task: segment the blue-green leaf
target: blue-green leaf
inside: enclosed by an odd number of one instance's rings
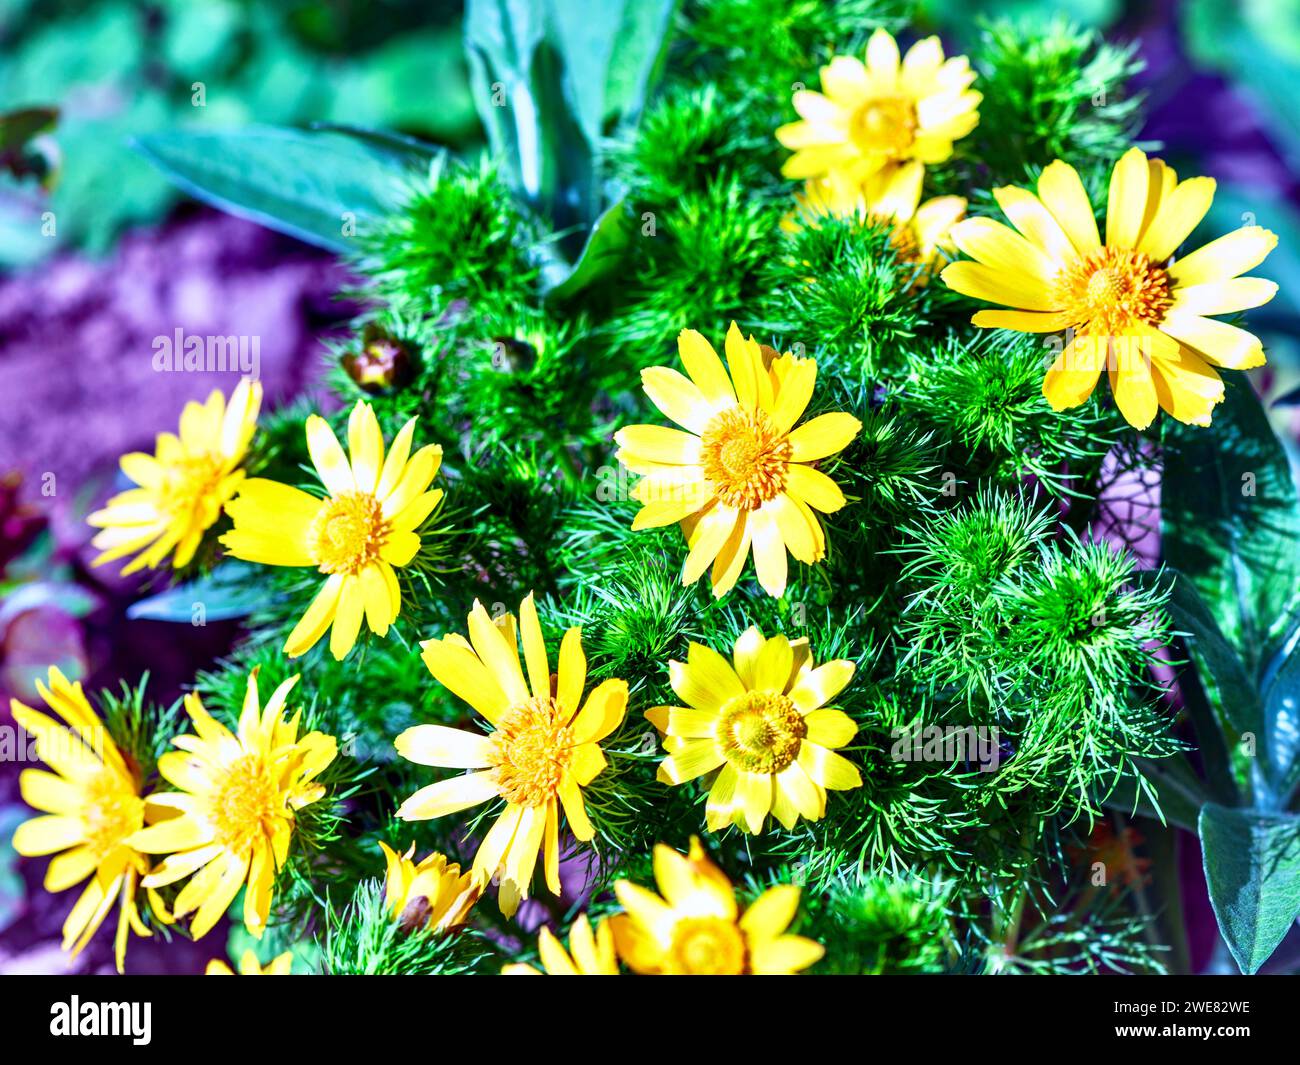
[[[1245,379],[1228,379],[1224,403],[1215,409],[1212,429],[1185,426],[1166,418],[1165,461],[1162,489],[1162,541],[1166,561],[1193,582],[1225,637],[1236,647],[1253,678],[1289,628],[1289,620],[1300,600],[1300,509],[1286,456],[1271,428],[1260,403]]]
[[[1268,959],[1300,915],[1300,818],[1283,814],[1265,814],[1207,803],[1202,809],[1199,824],[1205,874],[1211,900],[1222,935],[1241,971],[1253,975]]]
[[[133,145],[185,191],[222,209],[319,246],[340,252],[350,248],[350,226],[358,230],[388,213],[410,168],[419,160],[416,152],[408,159],[394,151],[392,143],[378,144],[346,132],[254,126],[230,131],[176,130],[140,137]]]
[[[265,598],[253,575],[253,567],[237,561],[226,561],[215,568],[208,576],[173,588],[133,604],[127,609],[127,617],[133,620],[155,620],[195,625],[196,606],[202,606],[202,616],[205,621],[225,620],[249,615]]]

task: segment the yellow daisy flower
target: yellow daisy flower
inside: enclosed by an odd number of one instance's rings
[[[482,892],[482,884],[470,873],[462,874],[457,863],[448,863],[444,854],[432,853],[417,864],[412,859],[414,844],[400,856],[385,844],[379,843],[387,861],[386,882],[386,900],[394,918],[409,932],[425,926],[441,934],[462,924]]]
[[[413,762],[432,767],[475,770],[422,788],[403,802],[396,816],[409,821],[439,818],[500,797],[507,805],[480,844],[472,868],[482,882],[501,874],[499,905],[508,917],[527,896],[539,854],[543,852],[545,885],[559,896],[559,815],[561,808],[576,839],[586,842],[594,837],[581,792],[608,764],[598,743],[619,726],[625,715],[628,690],[624,680],[606,679],[583,698],[587,670],[578,627],[568,629],[562,641],[557,674],[551,673],[532,593],[521,604],[519,626],[511,614],[495,622],[477,600],[468,619],[469,640],[457,634],[423,642],[423,660],[435,679],[476,710],[494,729],[486,735],[431,724],[409,728],[394,741],[399,754]],[[527,683],[517,650],[522,637]]]
[[[305,422],[310,457],[328,496],[323,500],[287,485],[255,477],[244,482],[238,497],[225,506],[235,525],[220,541],[234,557],[268,565],[318,568],[327,580],[283,646],[290,658],[304,655],[332,627],[329,650],[341,661],[353,648],[364,616],[370,630],[382,638],[400,613],[401,596],[395,570],[409,565],[422,544],[417,530],[443,499],[442,489],[428,490],[441,464],[442,447],[430,444],[409,455],[417,418],[405,423],[385,457],[383,436],[370,405],[359,400],[348,419],[348,455],[325,420],[313,414]]]
[[[292,951],[287,951],[274,958],[263,968],[258,961],[255,952],[249,948],[242,955],[239,965],[239,975],[261,975],[286,976],[291,974],[292,958]],[[225,961],[214,959],[208,962],[204,975],[236,975]]]
[[[187,694],[184,705],[196,732],[172,740],[178,749],[159,758],[159,774],[179,790],[149,795],[149,807],[172,815],[131,835],[130,843],[144,853],[168,855],[144,880],[146,887],[163,887],[195,874],[174,899],[174,917],[195,913],[190,931],[197,940],[214,926],[246,883],[242,918],[248,931],[259,939],[266,927],[275,875],[287,858],[299,810],[323,797],[324,787],[313,780],[338,754],[335,738],[316,731],[298,738],[299,714],[285,720],[285,701],[299,677],[287,678],[260,709],[256,668],[249,677],[237,731],[234,735],[206,711],[198,694]]]
[[[163,432],[156,437],[155,455],[135,451],[120,458],[121,471],[138,486],[118,494],[87,518],[89,524],[102,530],[91,541],[101,552],[92,563],[96,566],[141,551],[121,572],[126,575],[145,567],[157,567],[173,550],[172,566],[180,569],[192,560],[205,532],[219,519],[223,505],[233,496],[245,475],[239,468],[255,429],[262,396],[261,384],[245,379],[235,388],[227,404],[221,392],[214,390],[205,403],[188,402],[182,411],[178,435]]]
[[[1147,428],[1161,408],[1183,423],[1207,426],[1225,391],[1216,368],[1245,369],[1265,363],[1262,345],[1252,333],[1210,317],[1254,308],[1270,300],[1278,288],[1271,280],[1238,276],[1260,264],[1277,243],[1276,235],[1257,226],[1244,226],[1175,261],[1173,254],[1209,211],[1215,188],[1213,178],[1195,177],[1179,182],[1173,169],[1133,148],[1116,163],[1110,179],[1104,244],[1089,199],[1076,170],[1058,159],[1039,176],[1037,195],[1015,186],[996,189],[994,196],[1016,230],[988,218],[970,218],[953,229],[953,240],[972,259],[947,266],[941,275],[952,290],[1014,310],[983,310],[972,317],[974,325],[1033,333],[1066,332],[1070,339],[1044,377],[1043,393],[1055,411],[1077,406],[1089,399],[1104,367],[1120,411],[1133,427]]]
[[[41,760],[53,770],[24,769],[19,778],[21,796],[30,806],[45,813],[20,824],[11,840],[15,851],[26,858],[56,854],[45,871],[44,886],[50,892],[62,891],[91,878],[64,923],[62,948],[76,955],[86,946],[116,904],[119,908],[115,945],[116,967],[122,973],[129,929],[146,938],[152,934],[141,922],[135,896],[150,863],[129,841],[144,822],[144,806],[138,767],[112,740],[85,696],[81,683],[70,683],[58,667],[49,667],[49,687],[37,680],[37,688],[44,702],[66,725],[13,699],[10,703],[14,721],[36,739]],[[162,920],[168,917],[160,901],[153,910]]]
[[[654,873],[662,897],[625,879],[615,882],[615,891],[626,912],[610,918],[615,945],[621,958],[637,973],[656,975],[791,975],[814,964],[824,955],[824,947],[809,939],[785,933],[796,913],[801,891],[796,885],[778,885],[767,890],[741,915],[729,879],[707,857],[697,837],[692,837],[688,857],[660,844],[654,848]]]
[[[868,41],[865,64],[854,56],[836,56],[821,71],[822,93],[803,89],[794,93],[793,103],[802,120],[779,127],[775,135],[782,145],[795,153],[783,165],[783,175],[797,180],[839,174],[859,185],[882,170],[914,160],[923,164],[939,164],[952,156],[953,142],[969,134],[977,124],[981,94],[969,88],[976,77],[965,57],[945,58],[938,37],[929,37],[914,44],[901,61],[897,43],[887,31],[879,28]]]
[[[548,928],[543,926],[539,933],[538,944],[540,959],[547,975],[576,975],[593,976],[618,975],[618,963],[609,919],[600,920],[594,933],[584,913],[575,921],[570,933],[570,954]],[[532,965],[521,963],[503,966],[502,975],[543,975]]]
[[[732,823],[750,833],[760,833],[769,812],[789,830],[799,819],[818,820],[825,814],[827,790],[849,790],[863,784],[857,767],[833,751],[850,742],[858,728],[844,712],[824,706],[849,684],[855,670],[851,661],[835,660],[814,668],[806,638],[791,642],[782,634],[767,640],[752,626],[735,642],[733,667],[721,654],[701,644],[690,644],[687,663],[670,661],[670,684],[687,706],[651,708],[645,715],[665,736],[664,747],[669,753],[657,771],[660,782],[677,785],[720,769],[713,781],[706,806],[707,827],[715,832]]]
[[[792,232],[804,224],[816,227],[819,217],[855,217],[891,227],[891,240],[898,257],[922,267],[917,283],[926,284],[938,261],[952,257],[956,249],[951,237],[951,228],[964,217],[967,201],[959,196],[940,196],[921,203],[924,165],[913,162],[876,175],[863,185],[836,174],[806,181],[804,193],[794,195],[798,209],[782,221],[783,229]]]
[[[644,505],[631,526],[639,530],[680,522],[690,548],[681,578],[691,585],[712,565],[711,584],[718,598],[735,586],[752,546],[759,583],[772,597],[783,595],[787,581],[787,552],[803,563],[814,564],[825,556],[825,534],[814,510],[832,514],[846,503],[842,491],[815,463],[842,450],[860,431],[861,423],[847,412],[826,413],[796,428],[811,398],[817,377],[817,361],[763,348],[751,337],[746,341],[733,321],[724,343],[729,373],[708,341],[695,330],[682,330],[677,348],[689,377],[665,366],[642,370],[643,391],[666,416],[688,431],[653,425],[630,425],[614,434],[620,448],[616,457],[632,472],[644,475],[631,494]]]

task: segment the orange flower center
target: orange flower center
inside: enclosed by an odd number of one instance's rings
[[[1095,336],[1123,336],[1137,324],[1155,325],[1162,321],[1171,301],[1171,282],[1166,271],[1153,263],[1147,255],[1131,249],[1102,247],[1063,270],[1056,279],[1055,303],[1066,312],[1078,332]]]
[[[860,105],[851,117],[849,128],[851,138],[863,154],[882,154],[892,159],[904,159],[914,142],[918,122],[915,107],[911,100],[898,96],[887,96],[869,100]]]
[[[670,975],[736,975],[745,972],[746,948],[744,938],[735,923],[714,917],[687,917],[676,922],[666,960],[666,967]]]
[[[724,709],[717,724],[715,735],[720,748],[727,760],[741,770],[756,773],[779,773],[795,760],[807,731],[806,722],[790,699],[784,695],[766,691],[752,691],[730,702]]]
[[[392,530],[383,515],[381,503],[370,493],[352,492],[330,498],[314,520],[309,536],[320,571],[329,574],[353,574],[376,561]]]
[[[158,492],[157,510],[167,518],[184,520],[201,514],[208,524],[215,520],[218,508],[224,499],[219,497],[218,491],[223,474],[224,457],[207,453],[198,455],[186,455],[165,466]]]
[[[219,839],[228,849],[238,852],[248,849],[260,834],[269,833],[279,812],[277,785],[270,770],[258,754],[247,754],[233,761],[214,791],[210,814]]]
[[[784,486],[792,448],[787,437],[777,432],[766,412],[735,407],[716,415],[702,434],[702,463],[704,475],[722,502],[737,509],[755,509],[778,494]]]
[[[82,822],[85,845],[91,849],[97,863],[103,860],[123,843],[126,838],[144,826],[144,802],[136,795],[124,790],[122,780],[110,772],[102,772],[91,779],[83,789],[84,804],[79,813]]]
[[[509,803],[533,807],[544,805],[557,794],[563,774],[571,762],[572,734],[566,723],[566,715],[553,699],[532,698],[509,709],[499,722],[493,737],[495,744],[491,758],[502,795]]]

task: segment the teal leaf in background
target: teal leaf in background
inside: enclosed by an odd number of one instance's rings
[[[616,267],[631,242],[632,223],[625,202],[621,199],[602,214],[591,231],[577,261],[572,266],[560,261],[543,266],[543,281],[548,287],[547,298],[558,300],[567,299],[606,276]]]
[[[598,160],[604,137],[622,122],[636,116],[661,65],[677,0],[606,0],[577,6],[554,0],[468,0],[465,23],[465,43],[477,107],[492,149],[522,197],[557,229],[590,230],[602,208]]]
[[[1220,931],[1241,971],[1254,974],[1269,958],[1300,915],[1300,819],[1290,815],[1271,815],[1227,808],[1208,802],[1201,811],[1199,826],[1206,880]]]
[[[1288,620],[1300,599],[1300,509],[1286,456],[1247,380],[1228,378],[1224,403],[1215,409],[1212,430],[1185,425],[1166,418],[1164,434],[1165,456],[1162,495],[1162,541],[1165,560],[1194,584],[1223,635],[1236,647],[1252,677],[1259,677],[1260,669],[1289,627]]]
[[[127,609],[127,617],[133,620],[154,620],[193,625],[195,604],[202,604],[205,620],[212,621],[244,617],[264,601],[251,567],[237,561],[226,561],[213,570],[208,576],[170,589],[133,604]]]
[[[230,131],[175,130],[141,137],[135,143],[137,149],[183,189],[219,208],[328,249],[346,252],[352,243],[345,233],[347,219],[353,217],[358,230],[368,222],[382,220],[399,192],[403,178],[418,158],[413,152],[410,164],[395,155],[390,145],[379,146],[348,133],[254,126]]]

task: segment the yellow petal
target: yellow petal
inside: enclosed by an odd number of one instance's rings
[[[1042,391],[1052,409],[1058,411],[1083,404],[1091,395],[1106,361],[1107,350],[1104,338],[1095,338],[1088,336],[1077,336],[1063,350],[1045,375]]]
[[[1227,323],[1187,313],[1169,313],[1160,325],[1160,329],[1191,348],[1212,364],[1231,369],[1247,369],[1266,364],[1262,345],[1257,337],[1245,330]]]
[[[1010,310],[981,310],[972,317],[972,324],[978,327],[989,328],[1001,328],[1030,333],[1054,333],[1063,330],[1071,324],[1067,314],[1063,312],[1048,313]]]
[[[395,749],[406,759],[422,765],[445,768],[478,769],[491,765],[495,745],[489,737],[439,725],[426,724],[411,727],[400,733],[394,742]]]
[[[714,597],[720,598],[733,588],[741,573],[748,556],[752,533],[746,512],[739,510],[735,527],[715,559],[710,578]]]
[[[816,668],[802,672],[788,695],[802,713],[809,714],[837,696],[850,683],[855,671],[854,663],[844,660],[831,660]]]
[[[832,790],[845,790],[861,786],[862,782],[860,774],[856,766],[840,755],[814,743],[805,741],[800,747],[798,763],[811,779],[815,783]]]
[[[1155,217],[1142,235],[1139,248],[1158,263],[1170,257],[1200,223],[1211,206],[1216,187],[1215,179],[1198,176],[1179,183],[1168,197],[1163,197]]]
[[[493,798],[499,793],[493,772],[476,772],[455,777],[421,788],[403,802],[395,815],[402,820],[429,820],[464,810]]]
[[[701,439],[689,433],[667,427],[648,425],[625,426],[615,433],[615,440],[629,456],[671,465],[698,465],[701,455]]]
[[[968,296],[1019,309],[1042,311],[1057,311],[1050,287],[1037,282],[1028,273],[1000,270],[971,261],[961,261],[947,266],[941,273],[941,278],[949,288]]]
[[[36,857],[50,854],[73,847],[83,841],[84,831],[80,818],[58,815],[46,815],[30,819],[20,824],[14,832],[12,844],[15,851],[24,857]]]
[[[383,437],[373,410],[367,402],[357,401],[349,417],[348,426],[349,450],[353,474],[358,492],[373,493],[378,482],[383,460]]]
[[[781,434],[787,433],[803,414],[812,396],[817,376],[817,365],[814,359],[794,359],[775,399],[775,408],[769,413],[774,431]]]
[[[1206,426],[1211,423],[1213,408],[1224,398],[1224,387],[1216,371],[1190,349],[1180,348],[1177,357],[1170,359],[1160,358],[1153,361],[1153,373],[1157,395],[1162,409],[1178,420],[1186,424]]]
[[[1106,245],[1111,248],[1136,248],[1141,234],[1149,191],[1150,170],[1145,153],[1136,147],[1128,150],[1114,166],[1109,185],[1106,230]]]
[[[502,689],[496,678],[472,650],[447,640],[430,640],[423,645],[422,658],[434,678],[490,721],[495,722],[512,703]]]
[[[349,463],[341,445],[328,423],[318,415],[313,414],[308,416],[306,423],[306,435],[310,457],[323,485],[331,495],[342,495],[356,490],[356,485]]]
[[[1055,262],[1034,243],[1009,227],[988,218],[970,218],[953,227],[951,234],[952,242],[965,254],[996,270],[1029,275],[1034,283],[1045,286],[1050,285],[1063,264]]]
[[[736,789],[739,778],[739,773],[732,764],[728,763],[723,765],[711,788],[706,805],[706,823],[710,831],[719,831],[727,825],[733,823],[733,819],[737,816]]]
[[[1225,235],[1178,259],[1169,269],[1169,275],[1179,286],[1191,286],[1236,277],[1259,265],[1277,245],[1277,235],[1259,226],[1245,226]]]
[[[744,695],[745,690],[731,665],[722,655],[705,645],[692,642],[689,646],[687,663],[670,662],[670,683],[677,695],[689,706],[702,710],[711,710]]]
[[[712,345],[697,331],[684,328],[678,336],[678,350],[687,374],[698,387],[708,403],[716,409],[722,409],[736,404],[736,396],[730,380],[722,363]]]
[[[574,745],[602,741],[621,724],[626,712],[628,689],[626,681],[619,679],[607,679],[597,686],[588,696],[585,705],[570,724]]]
[[[342,585],[330,636],[330,652],[336,660],[342,661],[352,649],[359,633],[364,611],[364,597],[359,580],[354,576],[346,576]]]
[[[21,796],[27,804],[45,813],[69,815],[79,814],[83,799],[82,791],[60,776],[38,769],[26,769],[21,772],[19,780]]]
[[[697,435],[702,433],[715,415],[714,409],[695,383],[675,369],[664,367],[651,367],[641,371],[642,386],[647,396],[663,414],[677,424]]]
[[[801,500],[809,506],[824,513],[834,513],[843,507],[846,501],[843,493],[833,480],[821,471],[810,466],[793,463],[787,469],[786,491],[790,495]]]
[[[778,598],[784,594],[788,576],[787,552],[776,518],[770,510],[760,509],[751,513],[752,544],[757,576],[760,585],[769,595]]]
[[[662,762],[657,777],[660,782],[672,785],[682,784],[714,770],[723,765],[725,758],[711,738],[702,738],[683,741],[673,753]]]
[[[881,27],[874,31],[868,42],[866,57],[866,65],[873,84],[878,89],[892,89],[896,86],[900,64],[899,50],[896,41],[888,31]]]
[[[786,975],[796,973],[813,965],[824,956],[825,948],[811,940],[796,936],[782,936],[777,939],[754,945],[751,961],[751,966],[755,974],[770,975]]]
[[[1052,261],[1066,262],[1076,254],[1073,243],[1054,216],[1032,192],[1012,186],[1007,186],[994,189],[994,197],[1003,211],[1018,231],[1044,251]]]
[[[801,891],[796,885],[784,884],[770,887],[752,903],[742,916],[739,923],[741,928],[747,935],[761,940],[772,939],[784,932],[793,920],[798,908]]]
[[[792,462],[812,462],[838,453],[856,438],[862,427],[861,421],[849,413],[834,412],[821,415],[795,428],[789,435]]]
[[[1270,301],[1277,292],[1277,284],[1265,279],[1249,277],[1235,278],[1210,282],[1188,287],[1180,287],[1174,290],[1170,313],[1188,313],[1196,315],[1230,314],[1260,306]]]
[[[703,513],[692,530],[688,541],[689,551],[683,566],[682,579],[683,584],[692,584],[704,573],[715,560],[736,527],[738,516],[736,510],[719,503]]]
[[[1084,256],[1100,247],[1098,228],[1092,206],[1077,171],[1063,161],[1057,160],[1045,167],[1038,180],[1038,194],[1045,207],[1049,210],[1078,252]],[[1057,264],[1062,264],[1064,260],[1058,259]]]
[[[736,787],[736,802],[744,817],[743,829],[753,834],[761,834],[766,815],[770,812],[773,798],[774,780],[770,774],[761,774],[742,771],[738,775]]]
[[[551,696],[550,672],[544,640],[532,592],[522,602],[520,610],[520,629],[529,683],[535,697],[545,699]]]
[[[572,715],[576,712],[581,704],[583,691],[585,686],[587,665],[581,642],[581,627],[572,627],[565,632],[561,645],[557,675],[556,699],[560,707]]]
[[[524,679],[517,649],[493,620],[479,601],[475,600],[468,622],[470,640],[476,653],[512,704],[521,703],[528,699],[528,690]]]
[[[837,709],[823,708],[808,713],[804,718],[807,729],[807,740],[820,746],[832,749],[842,747],[851,741],[858,731],[858,727],[848,715]]]

